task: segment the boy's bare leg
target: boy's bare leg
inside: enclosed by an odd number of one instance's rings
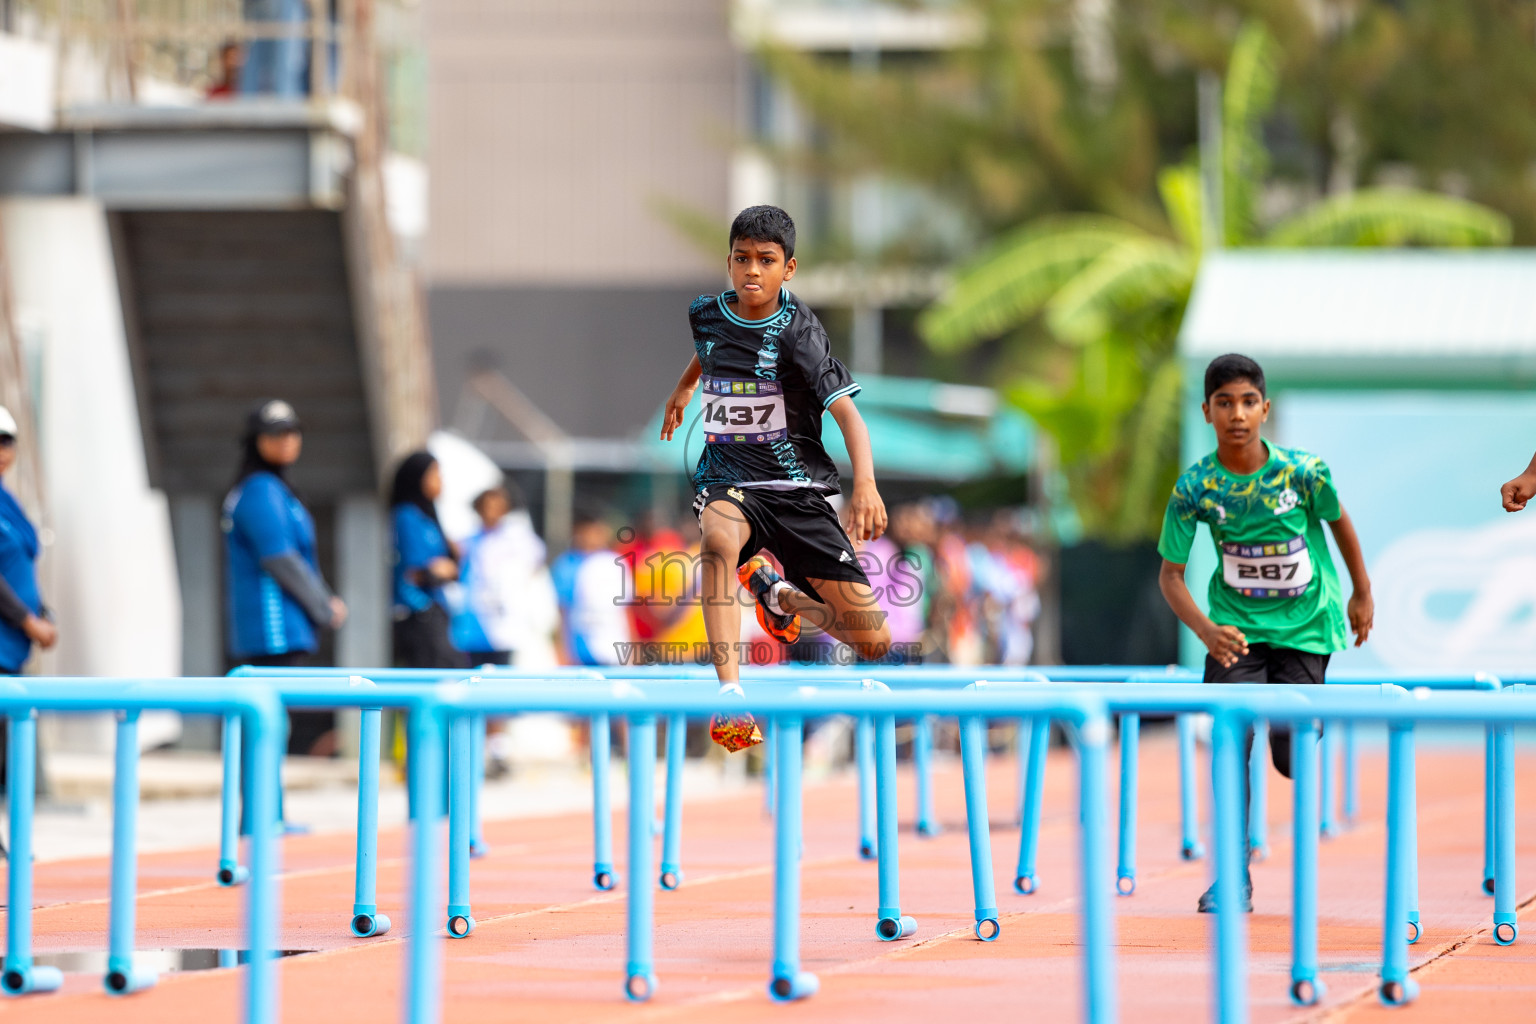
[[[879,660],[889,653],[891,640],[885,614],[869,584],[852,581],[807,579],[825,603],[791,587],[780,591],[779,602],[786,612],[800,614],[803,622],[814,626],[852,647],[862,660]]]
[[[735,571],[740,554],[750,535],[750,526],[731,502],[717,501],[706,506],[701,517],[702,607],[706,632],[711,645],[718,678],[722,684],[739,682],[741,607],[737,601],[738,582]]]

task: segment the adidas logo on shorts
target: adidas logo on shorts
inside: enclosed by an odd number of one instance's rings
[[[839,561],[842,562],[848,562],[852,560],[848,552],[845,550],[840,552]]]

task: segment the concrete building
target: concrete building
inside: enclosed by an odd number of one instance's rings
[[[225,670],[219,505],[234,473],[245,416],[262,397],[285,396],[305,420],[305,453],[292,479],[317,516],[323,570],[353,610],[331,653],[343,664],[376,665],[389,660],[388,539],[380,486],[396,457],[424,442],[436,416],[430,357],[414,281],[388,223],[383,181],[388,139],[371,2],[345,4],[336,47],[318,45],[325,27],[294,43],[303,78],[204,100],[218,48],[229,38],[245,42],[248,69],[271,44],[270,27],[242,22],[238,3],[192,15],[168,11],[126,45],[123,25],[92,14],[11,0],[0,45],[33,56],[0,72],[0,231],[7,358],[26,368],[43,482],[30,497],[50,539],[44,578],[64,638],[48,670],[93,675],[217,675]]]

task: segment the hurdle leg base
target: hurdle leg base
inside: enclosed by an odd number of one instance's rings
[[[887,942],[909,937],[915,933],[917,926],[915,919],[909,916],[893,916],[878,919],[876,929],[877,937]]]
[[[770,981],[768,988],[770,997],[777,1002],[789,1002],[809,997],[819,991],[819,980],[815,975],[808,972],[799,972],[793,975],[777,976]]]
[[[1326,995],[1326,986],[1317,978],[1309,976],[1294,977],[1289,988],[1289,994],[1293,1003],[1298,1006],[1308,1007],[1318,1005]]]

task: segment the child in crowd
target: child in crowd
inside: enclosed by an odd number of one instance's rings
[[[578,665],[616,665],[624,661],[620,647],[632,642],[627,607],[626,568],[622,559],[612,548],[613,531],[605,521],[591,513],[581,513],[573,521],[572,547],[557,558],[550,569],[562,616],[566,661]]]

